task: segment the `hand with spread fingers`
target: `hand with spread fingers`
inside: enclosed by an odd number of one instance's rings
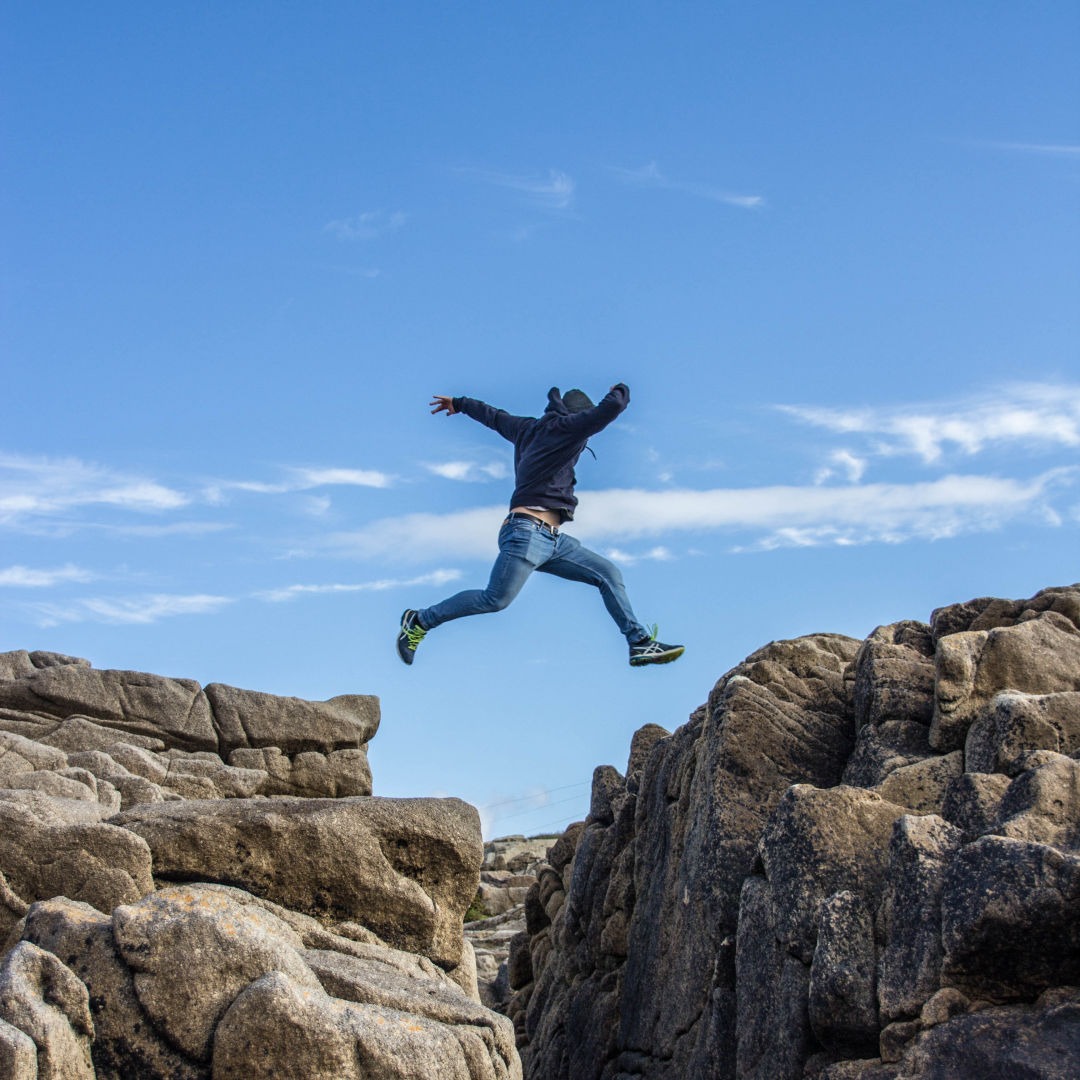
[[[432,415],[445,411],[448,416],[456,415],[456,411],[453,405],[453,398],[449,396],[439,395],[433,395],[432,400],[429,404],[435,407],[431,409]]]

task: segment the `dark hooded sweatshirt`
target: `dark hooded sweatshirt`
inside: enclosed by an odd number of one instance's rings
[[[515,470],[515,487],[509,506],[529,506],[559,511],[563,521],[572,520],[578,500],[574,494],[576,480],[574,468],[589,438],[603,429],[625,409],[629,402],[629,389],[620,382],[596,405],[581,412],[571,413],[563,402],[559,389],[553,387],[548,394],[548,405],[540,418],[515,416],[470,397],[452,398],[455,411],[461,412],[495,431],[514,444]]]

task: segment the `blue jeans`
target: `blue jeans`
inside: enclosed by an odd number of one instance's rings
[[[486,589],[463,591],[433,606],[417,611],[421,626],[429,630],[457,618],[502,610],[511,603],[534,570],[596,586],[600,591],[607,610],[630,644],[649,637],[649,631],[635,618],[619,569],[607,559],[586,548],[577,540],[561,531],[557,535],[528,519],[514,518],[504,523],[499,532],[499,552]]]

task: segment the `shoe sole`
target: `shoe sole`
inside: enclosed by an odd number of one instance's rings
[[[412,665],[415,655],[415,649],[409,649],[404,635],[404,621],[410,609],[407,609],[402,616],[396,646],[399,657],[406,665]]]
[[[630,660],[630,666],[635,667],[669,663],[679,658],[685,652],[685,646],[648,657],[636,658]]]

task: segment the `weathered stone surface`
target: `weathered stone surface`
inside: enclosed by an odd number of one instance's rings
[[[214,1045],[213,1073],[215,1080],[276,1080],[283,1075],[297,1075],[309,1080],[366,1080],[371,1077],[399,1080],[430,1077],[451,1080],[516,1080],[522,1072],[507,1032],[499,1028],[501,1043],[495,1043],[491,1027],[449,1026],[419,1015],[375,1004],[357,1005],[311,989],[276,970],[253,983],[236,998],[219,1026]]]
[[[155,1028],[136,994],[133,973],[121,958],[114,936],[112,919],[88,905],[60,898],[33,904],[20,929],[21,937],[56,955],[87,987],[95,1032],[92,1056],[98,1080],[123,1080],[132,1076],[144,1080],[205,1080],[205,1071],[185,1056]],[[183,975],[187,959],[175,965],[178,977]]]
[[[776,902],[777,935],[780,941],[806,964],[812,961],[820,903],[833,893],[849,890],[862,898],[870,910],[876,910],[885,884],[889,844],[895,822],[906,813],[905,808],[886,802],[870,791],[844,786],[824,790],[803,784],[790,787],[761,835],[761,860]]]
[[[38,1080],[37,1049],[32,1039],[19,1029],[0,1018],[0,1075],[11,1080]]]
[[[605,1080],[814,1076],[898,1080],[930,1032],[990,1011],[978,999],[1030,1000],[1044,988],[1073,980],[1072,906],[1080,888],[1072,863],[1077,842],[1075,698],[1080,697],[1080,585],[1017,601],[980,600],[936,612],[930,626],[910,621],[880,628],[831,670],[820,659],[821,637],[770,646],[728,674],[683,729],[650,731],[622,781],[615,769],[598,769],[590,818],[553,851],[526,903],[530,964],[521,964],[507,1011],[515,1020],[529,1080]],[[995,1039],[1026,1038],[1017,1018],[1003,1012],[994,1020]],[[1023,838],[1023,855],[993,858],[985,846],[1017,843],[994,833]],[[1080,1051],[1069,1065],[1080,1075]]]
[[[934,674],[934,646],[928,625],[914,622],[904,622],[876,629],[860,648],[854,663],[854,712],[857,726],[878,725],[887,722],[907,721],[928,725],[932,718]]]
[[[819,1043],[828,1050],[844,1050],[848,1056],[856,1056],[863,1049],[876,1050],[879,1032],[875,979],[875,951],[872,913],[854,892],[842,891],[826,899],[821,905],[817,941],[811,966],[808,998],[810,1025]]]
[[[859,730],[855,748],[848,760],[844,769],[843,782],[852,786],[873,787],[883,782],[893,771],[936,757],[928,742],[929,728],[923,724],[908,720],[893,720],[874,725],[865,725]]]
[[[988,707],[977,716],[968,732],[965,745],[966,766],[969,771],[1015,773],[1024,757],[1032,751],[1045,750],[1071,755],[1080,754],[1080,693],[1072,692],[1041,694],[1026,694],[1009,691],[997,695]]]
[[[941,941],[941,899],[946,869],[962,843],[962,833],[938,816],[903,816],[896,821],[890,842],[886,889],[881,910],[882,929],[886,943],[882,955],[878,994],[883,1023],[913,1018],[939,987],[943,951]]]
[[[218,741],[207,699],[198,683],[187,679],[177,679],[137,672],[95,669],[73,664],[35,669],[33,674],[0,683],[0,706],[42,713],[63,719],[75,715],[89,717],[101,726],[145,736],[164,738],[175,745],[191,749],[217,749]]]
[[[997,598],[981,598],[937,609],[932,614],[930,622],[932,634],[937,641],[945,636],[965,631],[991,630],[1000,627],[1012,626],[1041,612],[1052,611],[1062,615],[1080,629],[1080,585],[1045,588],[1030,599],[1016,600]]]
[[[473,808],[455,799],[383,799],[371,797],[333,800],[195,800],[136,807],[117,816],[114,822],[144,838],[153,852],[154,873],[162,880],[204,880],[232,884],[329,923],[355,921],[367,926],[396,947],[424,953],[446,968],[455,967],[462,953],[462,917],[475,893],[483,855],[478,816]]]
[[[991,831],[998,817],[1000,804],[1010,784],[1009,778],[1000,774],[967,772],[952,781],[947,789],[942,807],[941,815],[960,830],[966,843]]]
[[[940,813],[950,784],[964,773],[964,755],[960,750],[950,754],[932,757],[894,770],[874,789],[885,800],[920,813]]]
[[[952,1018],[920,1033],[912,1043],[894,1076],[899,1080],[990,1080],[1030,1077],[1034,1080],[1074,1080],[1080,1060],[1080,993],[1073,990],[1062,993],[1048,993],[1033,1005],[1016,1005],[986,1009]]]
[[[1063,615],[1050,611],[1010,626],[986,630],[972,630],[942,638],[938,641],[936,656],[936,702],[929,743],[936,749],[944,752],[962,748],[970,726],[1003,690],[1045,694],[1080,690],[1080,628]]]
[[[1030,997],[1049,987],[1080,985],[1080,856],[1069,855],[1049,846],[987,835],[960,849],[945,871],[942,899],[943,980],[972,996],[1002,1001]]]
[[[53,955],[28,942],[20,942],[6,954],[0,966],[0,1018],[29,1036],[36,1047],[37,1076],[53,1080],[96,1080],[89,1049],[94,1037],[86,986]]]
[[[25,903],[60,895],[86,901],[106,913],[119,904],[133,901],[153,890],[150,850],[144,841],[127,830],[103,823],[51,823],[34,812],[33,805],[20,805],[9,797],[0,799],[0,867],[12,891]],[[53,799],[50,806],[93,805]]]
[[[1002,836],[1044,844],[1074,851],[1080,849],[1080,762],[1048,751],[1037,751],[1026,758],[1031,766],[1017,776],[1002,797],[993,831]]]
[[[255,908],[241,908],[225,895],[182,886],[151,895],[135,905],[118,907],[113,914],[113,931],[120,956],[134,974],[134,982],[139,1001],[157,1030],[192,1060],[209,1060],[214,1029],[233,1000],[250,983],[271,971],[283,973],[308,989],[320,984],[298,953],[304,944],[291,929],[272,916]],[[182,957],[183,971],[176,966]]]
[[[328,752],[344,749],[360,749],[375,735],[379,724],[379,699],[368,695],[343,695],[324,702],[316,702],[240,689],[222,684],[209,684],[205,690],[220,734],[222,755],[239,748],[276,747],[289,756],[308,751]]]
[[[23,937],[65,961],[85,981],[98,1033],[92,1052],[98,1080],[136,1076],[143,1080],[206,1080],[222,1076],[401,1076],[416,1080],[440,1080],[444,1076],[511,1079],[521,1075],[510,1022],[482,1007],[428,959],[373,944],[352,942],[325,932],[312,921],[231,888],[199,885],[171,887],[106,916],[64,899],[33,905],[21,928]],[[271,978],[291,988],[284,1011],[255,991]]]
[[[814,1045],[808,1005],[810,974],[809,966],[788,951],[778,937],[777,908],[772,890],[764,879],[749,876],[745,881],[741,897],[736,950],[737,1043],[734,1070],[728,1065],[720,1075],[738,1076],[742,1080],[794,1080],[802,1075],[803,1063]]]

